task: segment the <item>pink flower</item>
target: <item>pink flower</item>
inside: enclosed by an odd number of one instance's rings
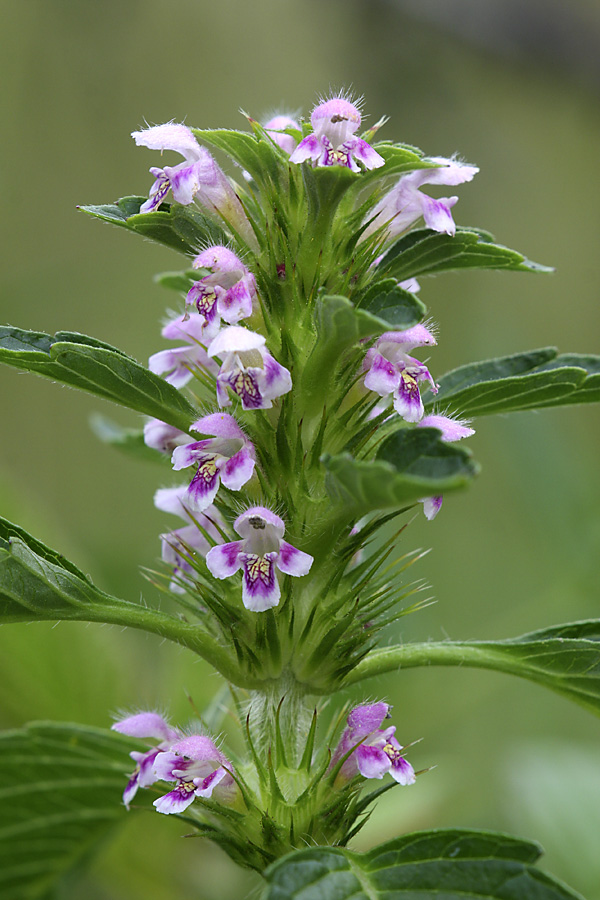
[[[313,562],[313,557],[297,549],[282,539],[285,529],[282,519],[265,507],[256,506],[247,510],[234,521],[234,528],[243,540],[215,546],[207,553],[206,562],[210,572],[217,578],[222,579],[233,576],[241,567],[243,571],[242,590],[242,600],[245,607],[254,611],[262,611],[278,605],[281,593],[275,570],[297,577],[307,574]]]
[[[315,106],[311,116],[313,133],[302,140],[290,156],[290,162],[297,163],[309,161],[318,166],[343,165],[355,172],[361,172],[360,162],[365,169],[373,169],[384,165],[385,161],[367,142],[354,135],[361,123],[361,115],[358,107],[345,97],[333,97]]]
[[[388,773],[400,784],[407,785],[415,783],[415,774],[413,768],[401,754],[402,747],[395,737],[395,725],[381,730],[381,726],[384,720],[390,717],[390,707],[384,702],[358,706],[351,711],[347,720],[347,726],[332,757],[330,768],[334,768],[343,757],[349,754],[341,766],[337,779],[348,781],[359,774],[366,778],[381,778]]]
[[[418,324],[404,331],[384,333],[372,348],[367,351],[364,366],[368,371],[364,381],[365,387],[376,392],[381,396],[392,394],[394,408],[402,418],[411,423],[417,422],[423,417],[424,409],[419,387],[419,383],[424,381],[428,383],[433,393],[437,393],[437,387],[427,367],[409,355],[409,351],[419,346],[434,346],[437,342],[431,330],[424,325]]]

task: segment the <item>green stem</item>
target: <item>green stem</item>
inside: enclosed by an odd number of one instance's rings
[[[364,679],[399,669],[423,666],[458,666],[488,669],[538,680],[535,672],[524,668],[522,661],[512,659],[500,649],[494,650],[487,644],[446,642],[442,643],[413,643],[401,646],[396,646],[373,651],[360,662],[344,681],[344,686],[355,684]]]
[[[264,684],[263,689],[250,691],[248,711],[250,732],[256,748],[274,749],[277,743],[276,728],[276,715],[279,707],[279,729],[286,746],[286,752],[290,766],[298,765],[303,754],[310,730],[314,704],[308,703],[305,691],[291,673],[284,672],[280,679]]]

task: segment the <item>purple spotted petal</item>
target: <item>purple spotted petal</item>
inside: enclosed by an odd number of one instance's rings
[[[321,158],[323,151],[323,146],[320,140],[314,133],[304,138],[290,155],[290,162],[299,164],[309,160],[316,162]]]
[[[400,374],[399,384],[394,394],[393,405],[395,410],[405,421],[413,423],[419,422],[424,413],[424,409],[417,380],[408,370],[403,370]]]
[[[174,471],[178,471],[195,464],[202,458],[211,452],[212,440],[207,439],[200,441],[192,442],[175,448],[172,454],[171,460]]]
[[[438,232],[445,233],[451,236],[454,236],[456,229],[450,210],[458,201],[458,197],[453,197],[436,200],[424,194],[420,194],[423,215],[425,223],[428,227]]]
[[[279,555],[276,565],[283,572],[290,575],[299,577],[306,575],[309,571],[314,560],[312,556],[295,548],[285,541],[281,541]]]
[[[395,365],[379,353],[375,351],[372,356],[371,367],[364,380],[364,384],[366,388],[375,392],[381,396],[385,396],[398,388],[400,383],[400,375]]]
[[[250,553],[241,553],[240,556],[243,564],[242,601],[245,607],[253,611],[260,612],[278,605],[280,597],[280,589],[275,572],[275,561],[277,557],[277,552],[269,552],[261,556]]]
[[[215,546],[206,554],[206,563],[209,570],[214,577],[221,579],[231,576],[242,566],[241,554],[243,546],[243,541],[238,541]]]
[[[401,756],[392,761],[390,772],[395,781],[402,785],[409,785],[415,783],[415,773],[411,764]]]
[[[368,170],[374,169],[382,166],[386,163],[382,156],[373,149],[370,144],[363,140],[355,137],[353,140],[346,143],[345,146],[355,160],[359,161]]]
[[[220,767],[204,778],[194,778],[194,783],[196,787],[195,793],[197,797],[210,798],[215,788],[228,774],[224,768]]]
[[[182,782],[174,789],[167,794],[157,799],[153,804],[158,812],[165,814],[175,814],[183,812],[195,800],[195,785],[193,781],[191,782]]]
[[[243,485],[251,478],[255,467],[255,462],[254,455],[248,447],[244,447],[225,462],[221,469],[221,480],[224,486],[232,490],[240,490]]]
[[[208,454],[200,458],[197,470],[189,485],[186,501],[192,509],[202,511],[212,504],[218,491],[220,480],[220,472],[225,458]]]
[[[229,324],[234,324],[252,315],[252,301],[253,295],[250,288],[253,287],[253,276],[247,275],[242,278],[227,290],[218,300],[218,310],[222,318]]]
[[[183,164],[173,167],[165,166],[164,171],[169,179],[172,193],[175,201],[183,205],[190,205],[199,191],[201,186],[201,169],[202,163],[195,161],[189,165]]]
[[[358,768],[361,775],[366,778],[374,778],[381,779],[391,769],[391,761],[387,754],[380,748],[363,744],[357,748],[355,755]]]
[[[286,393],[292,389],[292,382],[290,373],[286,368],[282,366],[269,354],[265,353],[263,357],[264,375],[262,392],[265,399],[269,401]]]
[[[257,367],[251,367],[245,371],[237,369],[226,374],[219,374],[217,377],[218,383],[225,384],[240,398],[243,410],[248,410],[265,408],[269,408],[272,406],[271,402],[263,397],[260,387],[262,369]]]

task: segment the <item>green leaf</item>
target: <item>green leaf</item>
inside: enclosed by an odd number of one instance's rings
[[[114,447],[128,456],[149,462],[171,465],[169,456],[146,445],[143,430],[124,428],[110,419],[95,412],[90,418],[90,425],[94,433],[101,441]]]
[[[510,356],[468,364],[446,374],[439,380],[439,393],[427,405],[442,403],[451,410],[461,414],[475,416],[578,403],[594,402],[600,400],[600,356],[577,354],[557,355],[556,348],[545,348]]]
[[[5,326],[0,328],[0,362],[33,372],[97,395],[149,416],[155,417],[186,432],[198,413],[180,392],[167,382],[118,349],[88,336],[58,331],[54,336]]]
[[[388,324],[390,330],[403,330],[411,327],[421,321],[427,311],[425,306],[415,294],[400,287],[395,279],[384,279],[376,282],[371,286],[360,302],[360,308],[366,310]]]
[[[264,183],[266,174],[275,184],[279,181],[288,165],[287,155],[270,138],[241,131],[222,129],[208,130],[192,129],[195,136],[202,142],[227,153],[236,163],[249,172],[258,183]]]
[[[42,900],[65,874],[89,855],[91,849],[102,841],[109,830],[124,821],[127,814],[121,799],[131,765],[128,753],[136,742],[110,731],[74,725],[39,722],[30,724],[27,728],[0,733],[0,895],[8,900]]]
[[[0,517],[0,624],[40,621],[74,620],[115,624],[141,629],[174,641],[194,651],[206,659],[229,680],[240,683],[241,676],[231,661],[228,652],[199,625],[146,606],[112,597],[99,589],[73,564],[19,527]]]
[[[139,213],[140,207],[148,198],[131,196],[119,199],[114,204],[100,205],[87,205],[78,207],[84,212],[103,221],[118,225],[187,255],[194,255],[202,244],[227,242],[227,237],[222,228],[208,217],[197,207],[163,203],[159,209],[148,213]]]
[[[488,900],[581,900],[577,894],[533,866],[541,854],[540,846],[501,834],[457,829],[444,829],[408,834],[361,854],[340,848],[322,847],[303,849],[287,855],[267,868],[264,875],[268,885],[262,900],[419,900],[457,900],[463,898]]]
[[[471,667],[489,669],[519,676],[543,685],[576,702],[591,711],[600,714],[600,620],[589,620],[548,628],[511,639],[493,642],[475,641],[466,642],[416,643],[376,650],[368,654],[348,676],[346,683],[350,684],[371,676],[404,668],[428,665]]]
[[[327,487],[332,497],[364,512],[377,509],[398,508],[412,504],[423,498],[437,495],[466,486],[478,471],[468,451],[442,441],[438,430],[427,428],[409,429],[401,428],[382,443],[376,459],[365,461],[355,459],[348,453],[322,457],[322,462],[328,474]]]
[[[173,271],[160,273],[154,276],[154,282],[167,289],[186,294],[190,289],[194,283],[201,275],[198,270],[190,269],[182,272]]]
[[[551,268],[529,261],[520,253],[492,242],[491,236],[479,230],[464,228],[458,228],[454,236],[436,232],[429,229],[418,229],[413,231],[396,241],[384,255],[377,268],[382,273],[393,276],[400,281],[413,277],[461,268],[505,269],[519,271],[552,272]]]

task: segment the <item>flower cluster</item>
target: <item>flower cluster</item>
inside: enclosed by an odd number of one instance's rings
[[[152,739],[159,742],[146,752],[133,751],[129,754],[137,765],[124,791],[123,802],[128,809],[139,788],[146,788],[158,781],[175,782],[175,786],[169,792],[155,800],[153,804],[159,813],[168,814],[181,813],[189,807],[196,798],[215,799],[224,804],[230,804],[235,801],[238,791],[233,775],[233,766],[208,736],[201,734],[186,735],[170,726],[158,713],[143,712],[118,721],[112,726],[114,730],[128,736],[140,739]]]

